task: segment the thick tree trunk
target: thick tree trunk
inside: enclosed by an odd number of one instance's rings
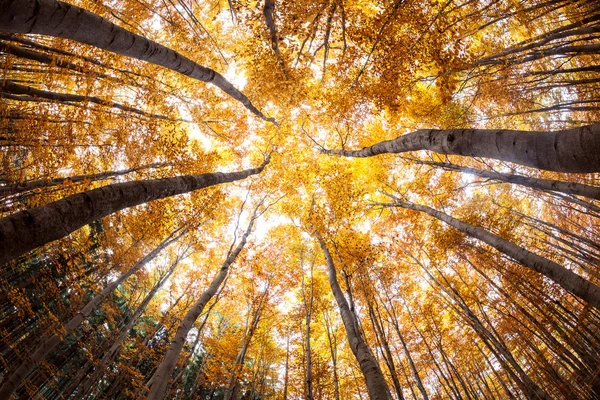
[[[373,400],[388,400],[392,398],[388,387],[380,367],[367,344],[366,344],[357,328],[353,314],[338,282],[334,262],[323,240],[320,235],[316,233],[317,238],[325,257],[328,269],[328,275],[331,288],[339,308],[341,317],[345,327],[350,347],[358,362],[365,379],[370,399]]]
[[[326,154],[334,154],[349,157],[366,157],[388,153],[402,153],[411,151],[428,150],[441,154],[449,154],[474,157],[482,157],[506,161],[539,169],[572,173],[583,173],[600,172],[600,123],[582,127],[552,132],[505,130],[471,129],[439,130],[428,129],[419,130],[358,150],[321,150]]]
[[[64,326],[60,336],[57,334],[48,335],[36,349],[23,360],[21,364],[0,387],[0,398],[5,399],[9,399],[11,395],[23,381],[46,357],[53,349],[63,341],[63,338],[71,333],[90,315],[92,311],[124,281],[133,274],[157,256],[166,247],[180,238],[185,233],[180,233],[176,236],[171,235],[167,238],[157,247],[143,258],[118,279],[112,282],[108,285],[90,301]]]
[[[192,78],[213,84],[235,99],[242,103],[247,109],[264,120],[274,122],[273,118],[268,118],[257,109],[244,94],[237,89],[221,75],[213,70],[202,66],[174,51],[157,43],[119,27],[95,14],[73,5],[54,0],[5,0],[0,3],[0,32],[40,34],[64,38],[88,44],[109,51],[165,67]]]
[[[244,179],[262,171],[271,158],[267,158],[259,167],[238,172],[224,173],[219,172],[159,179],[128,182],[114,184],[69,196],[60,200],[28,210],[18,212],[0,220],[0,266],[37,247],[65,236],[91,222],[123,209],[151,201],[168,197],[223,183]]]
[[[157,368],[151,379],[150,392],[147,398],[149,400],[162,400],[165,396],[170,377],[176,365],[178,357],[185,342],[188,334],[196,320],[212,297],[217,293],[221,285],[226,278],[230,267],[242,250],[245,245],[250,234],[257,215],[256,209],[238,246],[234,250],[229,253],[225,261],[207,289],[202,294],[198,300],[194,305],[187,313],[181,322],[173,339],[163,359]]]
[[[482,228],[477,227],[456,219],[446,214],[426,206],[405,202],[395,199],[395,203],[388,204],[386,206],[407,208],[425,213],[438,219],[454,227],[467,235],[478,239],[484,242],[510,257],[522,265],[542,274],[556,283],[564,289],[575,296],[587,302],[596,308],[600,310],[600,287],[585,279],[566,268],[554,262],[529,251],[506,240]]]

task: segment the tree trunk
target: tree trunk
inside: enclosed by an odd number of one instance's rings
[[[91,45],[112,52],[162,66],[195,79],[213,84],[241,103],[249,110],[263,120],[275,122],[273,118],[268,118],[255,107],[246,96],[237,89],[221,75],[213,70],[202,66],[166,47],[124,29],[84,9],[57,0],[5,0],[0,7],[0,31],[12,33],[23,33],[40,34],[64,38]]]
[[[11,395],[23,381],[46,357],[53,349],[63,341],[63,338],[71,333],[90,315],[92,311],[124,281],[133,274],[157,256],[166,247],[180,238],[187,231],[183,231],[176,236],[171,235],[152,251],[143,258],[118,279],[112,282],[107,286],[81,309],[64,327],[60,336],[57,334],[48,335],[37,348],[30,355],[26,356],[20,365],[0,387],[0,398],[5,399],[9,399]]]
[[[573,182],[537,178],[511,174],[506,174],[493,171],[482,170],[448,163],[427,161],[415,160],[417,164],[433,166],[447,170],[465,173],[475,175],[480,177],[523,186],[542,191],[556,191],[568,194],[577,195],[593,199],[600,200],[600,187]]]
[[[349,157],[366,157],[388,153],[402,153],[411,151],[428,150],[441,154],[451,154],[464,156],[489,158],[510,162],[535,168],[559,172],[580,173],[600,172],[600,123],[555,132],[474,129],[437,130],[431,129],[418,130],[359,150],[321,150],[326,154],[334,154]]]
[[[328,269],[328,275],[331,288],[339,308],[340,312],[346,331],[350,347],[358,362],[365,379],[370,399],[373,400],[388,400],[392,398],[388,387],[381,370],[371,351],[358,331],[354,316],[342,291],[337,280],[337,276],[333,260],[320,234],[316,233],[317,238],[325,257]]]
[[[88,180],[92,182],[124,175],[146,169],[162,168],[163,167],[172,166],[172,163],[154,163],[152,164],[144,165],[139,167],[131,168],[123,170],[111,171],[95,174],[79,175],[62,178],[45,179],[43,178],[29,181],[12,185],[0,186],[0,197],[30,191],[39,188],[53,187],[61,184],[67,181],[74,183]]]
[[[39,89],[19,84],[7,80],[0,83],[0,93],[18,95],[9,97],[14,100],[31,101],[38,101],[42,99],[64,103],[92,103],[121,110],[127,112],[129,112],[149,118],[172,121],[175,122],[180,120],[170,118],[167,116],[157,114],[149,113],[139,109],[93,96],[85,96],[73,94],[53,92]]]
[[[131,330],[154,296],[169,278],[172,274],[180,261],[181,257],[177,257],[169,269],[158,281],[137,308],[125,326],[120,330],[118,338],[104,354],[98,365],[95,366],[95,370],[81,386],[78,391],[77,398],[82,399],[102,374],[107,363],[113,359],[118,352],[122,344],[129,335]]]
[[[37,247],[65,236],[91,222],[123,209],[151,201],[168,197],[223,183],[244,179],[249,176],[260,173],[269,161],[269,156],[259,167],[236,172],[224,173],[219,172],[159,179],[118,183],[69,196],[63,199],[28,210],[21,211],[0,220],[0,266]]]
[[[313,263],[310,270],[311,274],[310,279],[311,279],[310,284],[308,299],[306,295],[306,289],[304,279],[304,273],[303,271],[302,284],[302,293],[305,310],[305,342],[306,350],[305,348],[306,360],[306,374],[305,378],[306,384],[306,400],[313,400],[312,370],[311,349],[310,336],[311,338],[311,322],[313,302],[313,291],[314,287],[313,278]]]
[[[262,313],[263,307],[268,295],[269,285],[268,283],[264,292],[261,296],[259,303],[252,317],[252,320],[247,328],[247,330],[243,344],[236,358],[232,373],[227,386],[224,392],[223,400],[238,399],[239,381],[238,377],[242,370],[246,354],[253,336],[258,326]]]
[[[152,383],[150,387],[150,392],[147,398],[149,400],[162,400],[166,394],[167,386],[172,373],[175,368],[178,357],[185,342],[188,334],[197,319],[210,299],[217,293],[222,283],[228,275],[229,268],[240,253],[245,245],[250,234],[257,215],[257,208],[255,211],[241,240],[237,247],[229,253],[225,261],[207,289],[202,294],[198,300],[188,312],[181,322],[177,331],[163,359],[157,368],[151,379]]]
[[[388,204],[385,206],[396,207],[400,207],[423,212],[440,220],[454,227],[467,235],[478,239],[484,242],[510,257],[522,265],[542,274],[559,285],[564,289],[575,296],[587,302],[596,308],[600,310],[600,287],[585,279],[566,268],[554,262],[529,251],[506,240],[482,228],[477,227],[456,219],[446,214],[426,206],[405,202],[395,199],[395,203]]]

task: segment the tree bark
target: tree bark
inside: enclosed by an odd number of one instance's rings
[[[552,132],[531,131],[474,129],[437,130],[431,129],[422,129],[358,150],[331,150],[323,149],[322,153],[353,157],[367,157],[389,153],[402,153],[411,151],[428,150],[441,154],[449,154],[465,156],[490,158],[550,171],[574,173],[585,173],[600,172],[600,123],[582,127]]]
[[[339,308],[340,312],[346,331],[350,347],[358,362],[365,379],[370,399],[373,400],[391,400],[392,397],[380,367],[374,357],[371,351],[358,331],[354,316],[342,291],[337,280],[337,274],[333,260],[320,234],[315,233],[325,257],[328,269],[328,276],[331,288]]]
[[[426,206],[401,201],[395,197],[395,203],[386,204],[391,207],[400,207],[423,212],[440,220],[468,235],[484,242],[510,257],[522,265],[542,274],[559,285],[564,289],[575,296],[587,302],[595,308],[600,309],[600,287],[585,279],[566,268],[554,262],[529,251],[482,228],[477,227],[454,218],[446,214]]]
[[[227,276],[230,267],[241,252],[245,245],[250,234],[256,218],[257,218],[257,209],[256,209],[240,242],[234,250],[229,253],[225,261],[207,289],[203,293],[181,322],[173,339],[163,359],[157,368],[151,379],[152,383],[150,387],[150,392],[147,398],[149,400],[162,400],[166,394],[167,386],[172,373],[175,368],[178,357],[185,342],[188,334],[197,319],[210,299],[217,293],[221,285]]]
[[[109,171],[95,174],[79,175],[61,178],[44,179],[42,178],[12,185],[0,186],[0,197],[11,195],[33,190],[39,188],[53,187],[61,184],[67,181],[74,183],[86,180],[95,181],[112,178],[118,176],[120,176],[146,169],[167,167],[173,165],[173,163],[155,163],[146,165],[138,167],[123,170]]]
[[[0,83],[0,93],[18,95],[10,97],[14,100],[19,100],[26,101],[44,99],[51,101],[57,101],[63,103],[83,103],[87,102],[101,105],[140,115],[144,117],[176,122],[178,120],[162,115],[149,113],[139,109],[118,103],[106,100],[93,96],[84,96],[73,94],[53,92],[22,85],[7,80]]]
[[[0,220],[0,266],[35,248],[65,236],[91,222],[123,209],[151,201],[168,197],[223,183],[244,179],[252,175],[259,174],[270,161],[269,155],[259,167],[236,172],[224,173],[219,172],[159,179],[128,182],[114,184],[69,196],[63,199],[28,210],[21,211]]]
[[[600,187],[573,182],[569,182],[557,180],[536,178],[513,174],[508,174],[491,171],[477,169],[475,168],[440,162],[415,160],[416,164],[427,165],[436,167],[451,171],[461,172],[478,176],[484,178],[497,180],[503,182],[519,185],[542,191],[556,191],[568,194],[577,195],[593,199],[600,200]]]
[[[9,399],[11,395],[23,381],[46,357],[53,349],[63,341],[63,338],[71,333],[90,315],[92,311],[124,281],[133,274],[157,256],[166,247],[180,238],[186,232],[184,231],[175,236],[171,235],[137,263],[118,279],[112,282],[108,285],[82,308],[63,328],[61,335],[55,334],[49,334],[34,351],[25,358],[17,369],[3,383],[0,389],[0,398],[5,399]]]
[[[0,31],[11,33],[27,33],[48,35],[72,40],[91,45],[112,52],[162,66],[195,79],[213,84],[241,103],[250,111],[265,121],[275,122],[273,118],[268,118],[253,105],[248,98],[221,75],[214,70],[201,66],[177,52],[134,33],[128,31],[106,20],[99,16],[79,7],[55,0],[4,0],[0,6]]]

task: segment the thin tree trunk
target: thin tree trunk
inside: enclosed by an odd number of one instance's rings
[[[90,315],[92,311],[124,281],[145,265],[152,260],[165,248],[180,238],[187,231],[183,231],[176,236],[172,234],[167,238],[157,247],[143,258],[118,279],[112,282],[108,285],[79,311],[64,327],[60,336],[56,334],[49,335],[43,339],[42,343],[24,359],[18,368],[3,383],[0,389],[0,398],[5,399],[9,399],[11,395],[23,381],[46,357],[53,349],[63,341],[63,338],[71,333]]]
[[[250,111],[265,121],[275,122],[274,118],[268,118],[253,105],[248,98],[221,75],[213,70],[202,66],[185,57],[179,53],[141,36],[128,31],[84,9],[57,0],[5,0],[0,6],[0,31],[12,33],[25,33],[40,34],[64,38],[84,43],[112,52],[162,66],[195,79],[213,84],[241,103]]]
[[[585,279],[566,268],[554,262],[529,251],[506,240],[482,228],[477,227],[456,219],[446,214],[426,206],[401,201],[395,197],[395,203],[386,204],[385,206],[394,207],[399,207],[419,211],[434,217],[452,226],[467,235],[479,239],[515,260],[524,266],[542,274],[556,283],[564,289],[575,296],[587,302],[596,308],[600,310],[600,287]]]
[[[151,201],[184,193],[219,184],[243,179],[261,172],[270,160],[269,155],[259,167],[231,173],[209,173],[151,180],[146,180],[118,183],[69,196],[60,200],[31,209],[18,212],[0,220],[0,266],[35,248],[65,236],[91,222],[123,209]]]
[[[306,387],[306,400],[313,400],[312,370],[311,351],[311,345],[310,341],[311,333],[311,326],[310,328],[312,314],[313,300],[313,291],[314,287],[313,278],[313,267],[314,263],[312,263],[310,269],[311,277],[309,293],[307,300],[304,278],[304,273],[303,271],[302,284],[302,293],[305,310],[305,341],[306,349],[305,347],[306,361],[306,374],[305,379]]]
[[[190,330],[208,302],[218,291],[221,285],[227,276],[231,265],[236,259],[244,247],[250,234],[257,216],[258,206],[252,216],[245,232],[236,248],[230,251],[225,261],[207,289],[203,293],[181,322],[175,335],[163,359],[157,368],[151,379],[152,383],[150,387],[150,392],[147,398],[149,400],[162,400],[166,394],[167,386],[172,373],[176,366],[177,360],[188,334]]]
[[[347,157],[366,157],[389,153],[402,153],[411,151],[428,150],[441,154],[451,154],[464,156],[489,158],[510,162],[535,168],[560,172],[579,173],[600,172],[600,123],[582,127],[552,132],[507,130],[467,129],[444,130],[422,129],[358,150],[332,150],[322,149],[322,153],[339,155]]]
[[[543,191],[556,191],[568,194],[577,195],[593,199],[600,200],[600,187],[573,182],[537,178],[511,174],[506,174],[493,171],[482,170],[448,163],[428,161],[414,160],[417,164],[433,166],[447,170],[466,173],[481,177],[519,185]]]
[[[167,116],[157,114],[149,113],[139,109],[93,96],[85,96],[73,94],[53,92],[39,89],[15,83],[8,80],[0,83],[0,93],[18,95],[11,97],[13,100],[34,101],[39,101],[39,99],[43,99],[51,101],[57,101],[63,103],[85,103],[87,102],[101,105],[140,115],[144,117],[170,121],[175,122],[184,120],[173,119]],[[22,98],[20,95],[24,95]]]
[[[79,388],[77,398],[80,399],[84,397],[93,385],[104,372],[104,369],[108,362],[112,360],[118,352],[122,344],[129,335],[131,330],[154,296],[160,289],[173,273],[179,262],[182,257],[178,256],[172,264],[170,268],[158,281],[137,308],[125,326],[120,330],[118,338],[104,354],[100,362],[95,366],[95,370]]]
[[[326,260],[330,285],[339,308],[340,312],[346,331],[350,347],[358,362],[366,382],[369,395],[371,400],[387,400],[392,398],[388,387],[381,370],[371,351],[368,346],[364,341],[358,330],[354,315],[351,310],[339,284],[337,280],[337,275],[332,258],[320,234],[315,233]]]
[[[39,188],[53,187],[61,184],[67,181],[74,183],[90,180],[92,182],[111,178],[124,175],[146,169],[162,168],[163,167],[172,166],[172,163],[154,163],[152,164],[144,165],[139,167],[131,168],[123,170],[111,171],[95,174],[79,175],[62,178],[44,179],[37,179],[13,185],[0,186],[0,197],[30,191]]]
[[[232,373],[227,386],[224,392],[223,400],[238,399],[239,381],[238,377],[242,370],[247,351],[253,336],[258,326],[262,314],[264,303],[267,299],[270,283],[268,283],[261,297],[258,305],[247,330],[243,344],[236,358]]]

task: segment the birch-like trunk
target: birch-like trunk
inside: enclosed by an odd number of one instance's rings
[[[337,274],[333,260],[321,236],[317,233],[316,235],[325,257],[328,269],[328,276],[331,288],[339,308],[341,317],[346,330],[349,345],[359,364],[362,373],[365,379],[370,399],[373,400],[390,400],[392,397],[380,367],[367,344],[364,341],[358,329],[352,312],[337,280]]]
[[[500,251],[524,266],[542,274],[559,285],[564,289],[575,296],[587,302],[595,308],[600,309],[600,287],[585,279],[566,268],[554,262],[527,250],[486,230],[456,219],[444,213],[426,206],[405,202],[395,199],[395,203],[386,204],[387,206],[404,208],[422,212],[438,219],[459,230],[465,234],[480,240]]]
[[[507,130],[469,129],[440,130],[428,129],[419,130],[400,136],[395,139],[383,141],[359,150],[321,150],[326,154],[332,154],[350,157],[367,157],[389,153],[400,153],[423,150],[428,150],[441,154],[448,154],[496,159],[545,170],[573,173],[585,173],[600,172],[600,123],[554,132]]]
[[[65,236],[91,222],[126,208],[152,201],[224,183],[243,179],[261,172],[269,161],[269,156],[259,167],[236,172],[224,173],[219,172],[159,179],[117,183],[69,196],[60,200],[31,209],[18,212],[0,220],[0,266],[35,248]]]
[[[233,263],[244,247],[250,234],[257,215],[256,209],[241,240],[237,247],[229,253],[225,261],[207,289],[202,294],[198,300],[194,305],[187,313],[181,322],[173,339],[163,359],[157,368],[151,379],[150,392],[147,398],[149,400],[161,400],[165,397],[168,384],[172,373],[175,368],[179,355],[189,332],[206,305],[218,291],[221,285],[226,278],[230,267]]]
[[[253,105],[248,98],[221,75],[212,69],[201,66],[177,52],[141,36],[126,30],[93,13],[76,6],[55,0],[5,0],[0,3],[0,32],[40,34],[64,38],[91,45],[112,52],[161,66],[198,80],[210,83],[218,87],[230,96],[241,103],[249,110],[263,120],[274,122],[273,118],[268,118]]]
[[[180,238],[186,232],[184,231],[175,236],[171,235],[116,280],[107,285],[104,289],[85,305],[63,328],[61,335],[55,334],[51,334],[46,337],[36,349],[26,356],[20,365],[2,384],[0,388],[0,399],[9,399],[11,395],[31,372],[33,372],[52,350],[64,340],[62,339],[71,333],[90,315],[92,311],[124,281],[145,265],[152,260],[165,248]]]

